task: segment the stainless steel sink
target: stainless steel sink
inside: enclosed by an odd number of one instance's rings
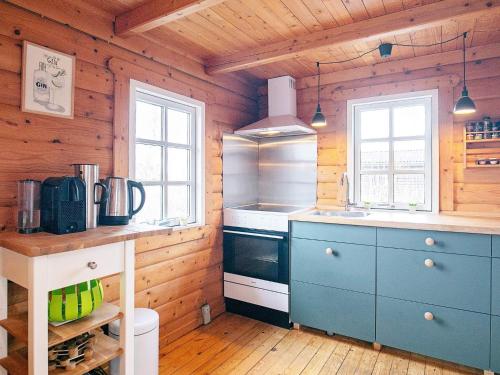
[[[343,217],[355,218],[364,217],[368,216],[370,213],[362,211],[349,211],[327,210],[317,210],[310,213],[313,215],[322,216]]]

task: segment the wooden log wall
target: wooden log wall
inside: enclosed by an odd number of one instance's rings
[[[221,231],[222,207],[222,171],[221,148],[222,133],[256,120],[257,113],[256,89],[252,83],[241,80],[214,80],[192,73],[197,69],[202,73],[204,68],[194,61],[189,63],[190,74],[154,60],[164,61],[168,56],[154,45],[142,44],[147,57],[127,46],[127,42],[121,41],[118,45],[68,26],[63,18],[57,22],[0,0],[0,229],[13,229],[16,200],[16,181],[25,178],[43,179],[49,176],[68,175],[72,173],[70,164],[80,162],[100,164],[101,177],[111,175],[114,169],[122,173],[126,168],[117,168],[124,155],[114,155],[113,145],[120,144],[113,138],[116,131],[113,127],[114,118],[128,118],[128,108],[120,107],[116,114],[115,77],[108,64],[112,59],[123,76],[130,76],[206,102],[206,226],[175,232],[170,235],[143,239],[136,242],[136,306],[155,308],[160,314],[160,333],[162,346],[201,324],[200,306],[206,302],[211,304],[213,316],[223,312]],[[75,120],[68,120],[20,112],[22,40],[28,40],[76,56]],[[13,284],[9,291],[10,311],[14,312],[26,309],[26,293]],[[106,300],[111,301],[118,299],[118,278],[112,277],[104,280]],[[136,69],[149,70],[150,77],[137,77]],[[64,17],[64,7],[57,7],[58,16]],[[43,6],[44,2],[32,2],[37,6]],[[160,57],[154,57],[157,49]]]
[[[463,160],[463,127],[466,120],[479,119],[486,115],[496,118],[500,117],[500,57],[467,63],[468,83],[469,93],[476,103],[478,111],[474,116],[454,116],[452,112],[453,106],[462,89],[461,74],[462,65],[439,65],[397,74],[375,75],[368,78],[348,81],[344,76],[343,82],[321,86],[321,105],[328,121],[328,127],[319,131],[317,204],[322,205],[340,205],[338,182],[339,175],[347,169],[347,155],[346,142],[347,100],[352,99],[439,88],[440,168],[440,210],[461,213],[500,216],[500,171],[496,169],[487,170],[483,169],[464,169]],[[305,88],[298,90],[298,115],[304,122],[309,122],[316,107],[316,88],[299,79],[296,86]],[[259,102],[260,118],[267,114],[267,89],[261,86]]]

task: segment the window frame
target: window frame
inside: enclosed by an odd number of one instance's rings
[[[349,198],[357,207],[363,207],[360,196],[360,178],[361,174],[360,167],[360,143],[384,141],[389,143],[389,169],[383,173],[374,171],[367,174],[388,174],[389,179],[395,175],[393,160],[394,141],[424,139],[426,143],[424,172],[425,178],[425,192],[426,200],[423,205],[417,205],[417,211],[437,212],[439,208],[439,155],[438,120],[438,89],[422,91],[350,100],[347,101],[347,167],[349,179],[354,182],[350,185]],[[419,101],[425,104],[426,112],[426,131],[425,136],[393,137],[393,113],[392,108],[418,102]],[[390,108],[390,124],[388,137],[366,140],[361,141],[359,131],[357,131],[359,118],[355,115],[361,109]],[[409,210],[409,204],[399,204],[392,202],[394,183],[389,180],[389,203],[372,205],[372,208],[390,210]],[[422,170],[414,171],[402,169],[403,174],[420,174]]]
[[[205,127],[205,103],[140,81],[130,80],[129,142],[129,176],[135,179],[135,160],[136,144],[162,146],[162,173],[160,181],[141,181],[144,186],[163,186],[162,220],[167,220],[168,200],[168,186],[189,186],[189,216],[187,225],[180,225],[176,228],[200,226],[205,225],[205,158],[204,149]],[[162,106],[162,141],[136,138],[136,101],[147,102]],[[165,108],[170,108],[189,113],[191,121],[190,138],[190,145],[168,142],[166,131],[167,127],[166,120],[167,116]],[[169,148],[185,149],[191,151],[190,170],[189,180],[184,181],[168,181],[168,152]]]

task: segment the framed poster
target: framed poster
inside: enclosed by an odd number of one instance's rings
[[[24,40],[23,49],[22,93],[21,106],[21,111],[42,114],[73,119],[74,115],[74,96],[75,74],[75,57],[67,54],[61,53]]]

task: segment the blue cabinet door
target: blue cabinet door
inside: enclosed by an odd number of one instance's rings
[[[400,248],[427,251],[473,255],[491,257],[491,235],[434,231],[412,230],[388,228],[379,228],[377,231],[377,245],[384,247]],[[428,238],[432,239],[435,244],[430,245],[425,242]]]
[[[351,243],[355,244],[374,245],[376,244],[376,228],[372,227],[368,227],[347,225],[328,224],[320,223],[300,222],[294,221],[292,224],[292,237],[339,242]]]
[[[376,247],[370,246],[292,238],[291,243],[291,278],[295,280],[356,291],[375,294],[375,287]]]
[[[500,258],[500,236],[492,236],[492,256],[495,257]]]
[[[379,295],[444,306],[457,308],[490,314],[490,296],[491,258],[441,253],[385,248],[378,247],[377,252],[377,294]]]
[[[310,284],[297,281],[291,281],[291,321],[322,330],[329,331],[367,341],[374,341],[375,337],[375,296],[368,294],[349,291],[317,285]]]
[[[492,261],[492,304],[491,313],[494,315],[500,316],[500,258],[493,258]]]
[[[377,297],[377,341],[386,345],[482,369],[489,369],[490,337],[490,315],[429,305],[383,297]],[[426,312],[433,314],[433,319],[428,321],[425,317]]]
[[[500,373],[500,316],[492,316],[491,325],[492,323],[491,330],[491,364],[490,368],[496,373]]]

